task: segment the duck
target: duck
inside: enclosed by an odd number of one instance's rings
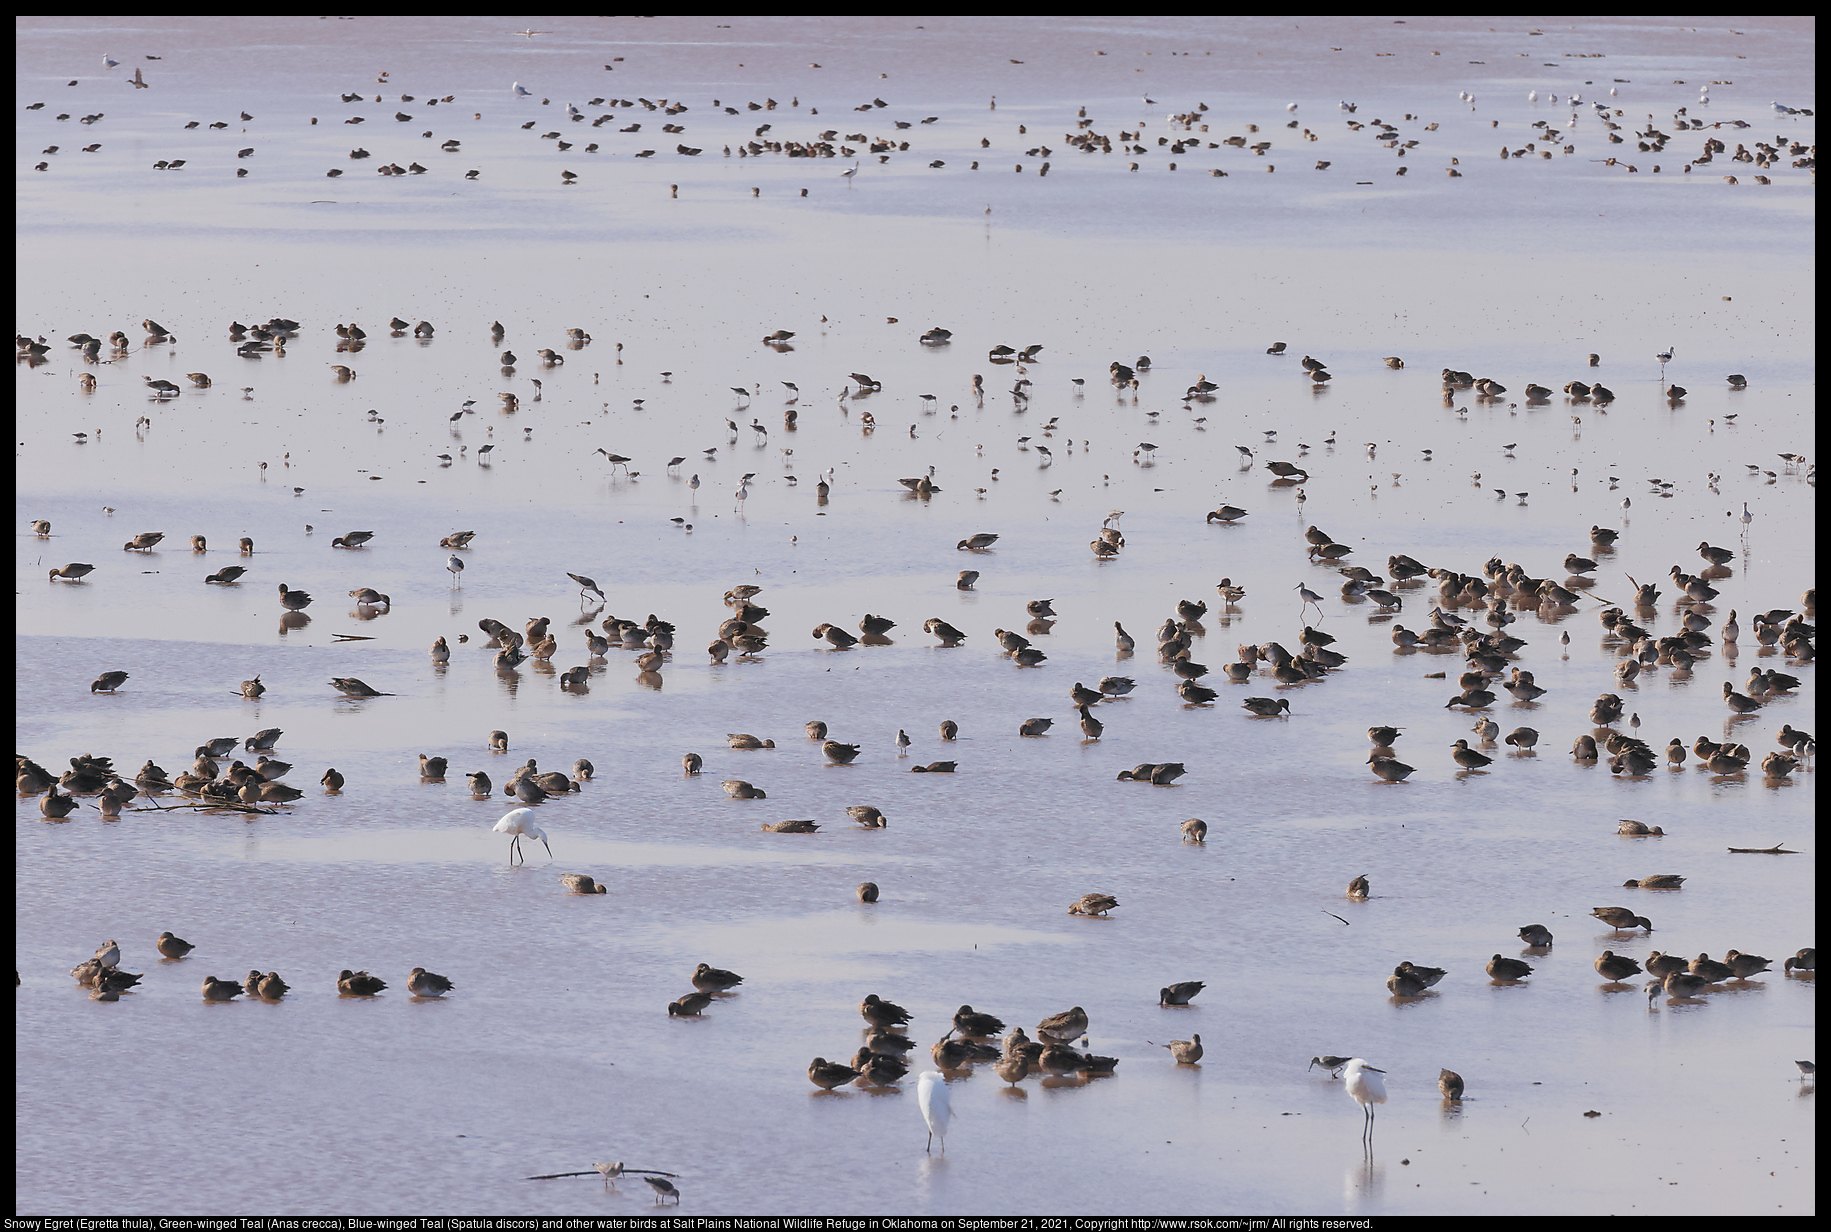
[[[1680,889],[1687,877],[1670,874],[1662,874],[1635,879],[1629,879],[1623,883],[1623,888],[1633,888],[1675,890]]]
[[[839,1086],[852,1081],[860,1076],[860,1070],[838,1062],[829,1062],[823,1057],[817,1057],[809,1064],[807,1072],[809,1079],[817,1086],[824,1090],[830,1091]],[[670,1006],[670,1012],[675,1007]]]
[[[1771,966],[1770,960],[1760,956],[1742,953],[1735,950],[1731,950],[1726,953],[1724,961],[1731,967],[1733,976],[1736,980],[1745,980],[1753,975],[1769,971]]]
[[[1626,956],[1616,955],[1611,951],[1605,950],[1594,962],[1595,970],[1610,982],[1620,982],[1642,972],[1642,968],[1638,961]]]
[[[453,990],[454,986],[446,977],[427,971],[423,968],[416,967],[411,970],[408,982],[409,991],[420,998],[437,998]]]
[[[1091,915],[1104,915],[1112,909],[1120,906],[1119,900],[1109,895],[1090,893],[1077,900],[1068,909],[1070,914]]]
[[[689,977],[695,988],[703,992],[726,992],[745,982],[743,977],[731,971],[710,967],[706,962],[700,962]]]
[[[1082,1007],[1076,1006],[1068,1010],[1045,1018],[1037,1024],[1038,1034],[1056,1042],[1072,1041],[1086,1034],[1089,1021],[1086,1011]]]
[[[1518,933],[1519,938],[1530,947],[1539,948],[1549,948],[1553,943],[1553,936],[1549,929],[1541,924],[1530,924],[1521,928]]]
[[[860,1075],[857,1081],[862,1085],[885,1086],[893,1084],[908,1073],[908,1066],[897,1058],[876,1053],[867,1047],[861,1047],[853,1059],[852,1066]]]
[[[670,1017],[700,1017],[705,1009],[712,1003],[713,999],[709,993],[701,992],[692,992],[684,995],[669,1003],[667,1010]]]
[[[1689,972],[1693,975],[1702,977],[1709,983],[1714,984],[1730,978],[1734,975],[1734,968],[1728,964],[1710,959],[1707,954],[1701,953],[1688,965]]]
[[[1492,763],[1492,758],[1469,748],[1468,740],[1459,738],[1452,746],[1452,755],[1457,764],[1466,769],[1480,769]]]
[[[1199,1062],[1204,1053],[1200,1035],[1194,1033],[1191,1040],[1173,1040],[1166,1044],[1156,1045],[1167,1049],[1178,1064],[1193,1065]]]
[[[369,974],[366,970],[353,972],[345,968],[339,975],[337,984],[340,995],[355,996],[374,996],[388,986],[384,980]]]
[[[608,890],[607,886],[588,875],[574,873],[560,874],[558,879],[571,893],[584,895],[607,894]]]
[[[859,1009],[861,1016],[875,1027],[882,1028],[900,1027],[911,1021],[912,1015],[900,1005],[883,1000],[876,994],[868,994],[860,1004]]]
[[[1429,984],[1406,964],[1402,963],[1385,982],[1392,995],[1398,997],[1413,997],[1420,996],[1429,988]]]
[[[916,1047],[916,1043],[906,1035],[881,1027],[870,1027],[865,1032],[865,1045],[873,1054],[901,1058]]]
[[[1531,974],[1534,968],[1524,961],[1495,954],[1484,969],[1494,980],[1509,981],[1521,981]]]
[[[1160,1006],[1186,1006],[1206,987],[1206,983],[1198,981],[1183,981],[1160,989]]]
[[[993,1015],[976,1011],[969,1005],[962,1005],[955,1013],[952,1020],[954,1029],[960,1032],[963,1036],[981,1038],[994,1038],[1003,1033],[1005,1029],[1005,1022]]]
[[[1624,907],[1612,906],[1593,908],[1590,914],[1619,931],[1632,928],[1642,928],[1651,933],[1653,927],[1647,918],[1638,916],[1631,910]]]
[[[1247,698],[1242,703],[1242,707],[1255,715],[1263,717],[1275,717],[1282,713],[1288,715],[1290,708],[1289,698],[1272,699],[1268,698]]]

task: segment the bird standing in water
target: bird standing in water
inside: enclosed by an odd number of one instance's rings
[[[1348,1061],[1344,1074],[1346,1091],[1362,1108],[1365,1114],[1363,1138],[1370,1152],[1375,1115],[1373,1105],[1386,1102],[1387,1097],[1383,1079],[1384,1071],[1371,1066],[1363,1059],[1355,1058]]]
[[[918,1102],[921,1113],[929,1129],[928,1151],[932,1152],[935,1137],[940,1137],[942,1141],[942,1150],[945,1154],[945,1136],[948,1122],[952,1116],[949,1093],[944,1076],[936,1071],[927,1071],[918,1076]]]

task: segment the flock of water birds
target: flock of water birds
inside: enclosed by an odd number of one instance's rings
[[[951,153],[953,147],[921,151],[912,140],[945,117],[904,110],[879,97],[840,106],[873,119],[856,132],[842,131],[863,122],[850,118],[828,128],[817,104],[807,107],[808,128],[796,137],[775,131],[781,111],[801,112],[798,93],[785,105],[770,97],[741,103],[715,98],[690,104],[681,98],[594,96],[579,105],[563,102],[563,119],[526,119],[517,126],[566,162],[615,157],[693,159],[707,153],[711,145],[688,145],[689,124],[696,125],[703,141],[722,143],[722,157],[853,160],[852,166],[839,173],[849,187],[866,163],[879,168],[909,154],[931,171],[962,170],[960,154],[952,164],[935,153]],[[1131,173],[1160,164],[1171,173],[1182,167],[1220,179],[1248,170],[1277,171],[1276,153],[1290,148],[1295,158],[1322,136],[1298,119],[1229,124],[1241,130],[1224,137],[1213,131],[1208,103],[1196,102],[1181,111],[1155,113],[1102,133],[1083,105],[1055,147],[1024,124],[1016,125],[1015,155],[1029,160],[1012,163],[1013,171],[1046,177],[1063,154],[1118,156]],[[1629,79],[1616,77],[1606,84],[1607,95],[1586,100],[1581,89],[1562,94],[1531,89],[1525,98],[1531,109],[1556,109],[1557,115],[1521,125],[1523,141],[1501,145],[1501,160],[1551,160],[1579,155],[1579,134],[1595,141],[1580,152],[1603,155],[1587,160],[1622,175],[1640,173],[1640,162],[1664,156],[1675,134],[1748,130],[1752,122],[1743,118],[1712,119],[1711,87],[1734,84],[1717,79],[1702,84],[1695,102],[1677,106],[1664,119],[1636,106],[1634,115],[1619,95]],[[458,102],[458,94],[369,93],[371,86],[390,92],[399,88],[385,69],[368,85],[338,93],[340,104],[383,108],[381,114],[348,114],[340,122],[349,127],[373,121],[399,136],[375,142],[390,152],[374,166],[382,177],[409,177],[433,172],[419,157],[432,163],[464,154],[469,126],[484,122],[484,111],[470,111],[467,122],[454,127],[406,128],[443,119]],[[1344,99],[1336,105],[1351,137],[1370,138],[1373,144],[1358,151],[1329,149],[1335,158],[1314,160],[1313,171],[1326,172],[1345,159],[1361,174],[1377,174],[1374,161],[1366,155],[1376,148],[1395,176],[1404,176],[1443,122],[1405,112],[1400,122],[1355,119],[1359,106]],[[189,120],[182,128],[205,136],[237,127],[227,146],[183,146],[184,157],[162,157],[151,164],[155,171],[183,171],[193,163],[246,178],[259,163],[261,145],[247,144],[258,117],[243,109],[237,119]],[[1771,142],[1738,143],[1733,151],[1716,135],[1702,136],[1695,154],[1671,154],[1682,174],[1709,167],[1719,158],[1769,173],[1784,163],[1808,171],[1815,169],[1815,146],[1777,133]],[[528,108],[555,105],[515,80],[507,91],[513,115],[526,114]],[[55,122],[77,121],[89,128],[103,122],[106,112],[55,112]],[[967,172],[977,172],[995,148],[992,136],[980,136],[975,150],[983,159],[965,158]],[[1767,109],[1776,120],[1814,116],[1814,111],[1773,102]],[[1465,89],[1457,94],[1458,115],[1469,119],[1478,109],[1478,99]],[[1462,157],[1446,156],[1442,170],[1448,178],[1462,178],[1468,165]],[[64,146],[47,145],[34,170],[47,173]],[[358,166],[376,157],[367,147],[352,146],[346,160]],[[563,166],[557,176],[564,187],[581,183],[581,174]],[[155,88],[137,67],[129,84],[135,90]],[[464,181],[480,180],[484,169],[480,164],[462,172]],[[104,72],[111,75],[123,62],[105,54]],[[103,142],[91,142],[80,150],[93,156],[105,149]],[[338,165],[325,172],[330,179],[343,176],[347,168]],[[1751,175],[1757,185],[1771,185],[1771,174]],[[27,111],[48,111],[48,104],[40,101],[27,105]],[[1660,174],[1665,163],[1647,162],[1648,173]],[[1147,94],[1140,99],[1144,109],[1161,105]],[[319,125],[320,117],[310,115],[304,131]],[[1741,181],[1732,173],[1721,178],[1731,186]],[[1290,102],[1285,111],[1294,115],[1301,105]],[[605,63],[602,70],[615,72],[617,63]],[[995,94],[987,110],[997,112]],[[691,121],[683,117],[700,107]],[[1488,122],[1497,131],[1500,119]]]
[[[1537,756],[1538,727],[1503,728],[1491,715],[1503,690],[1517,709],[1540,711],[1548,692],[1520,662],[1522,617],[1561,618],[1591,599],[1592,575],[1615,550],[1620,531],[1590,526],[1588,556],[1572,551],[1545,577],[1494,556],[1473,573],[1394,552],[1379,573],[1351,560],[1356,550],[1312,523],[1293,547],[1292,565],[1338,570],[1341,603],[1389,626],[1394,656],[1453,655],[1465,661],[1446,705],[1474,716],[1473,737],[1456,740],[1445,756],[1459,777],[1492,772],[1501,740],[1518,756]],[[158,810],[169,793],[202,808],[275,811],[306,796],[283,780],[293,766],[272,757],[284,733],[272,727],[241,740],[224,736],[197,746],[191,766],[174,776],[150,759],[128,781],[107,758],[83,754],[59,775],[20,755],[17,786],[52,820],[70,818],[85,795],[108,820],[142,795]],[[1292,696],[1351,666],[1319,623],[1331,597],[1298,583],[1299,621],[1291,649],[1275,640],[1245,646],[1216,673],[1197,658],[1210,603],[1184,598],[1147,637],[1184,710],[1202,711],[1222,699],[1217,687],[1263,683],[1271,695],[1240,699],[1249,720],[1292,722]],[[1704,540],[1699,574],[1671,566],[1673,632],[1655,633],[1666,591],[1636,580],[1631,601],[1599,610],[1604,642],[1624,687],[1660,672],[1681,680],[1716,655],[1733,664],[1745,632],[1736,611],[1719,621],[1712,602],[1738,553]],[[1089,1016],[1080,1006],[1041,1020],[1035,1037],[964,1005],[929,1051],[938,1072],[920,1075],[918,1101],[932,1138],[944,1147],[950,1111],[945,1081],[988,1063],[1004,1082],[1085,1083],[1113,1073],[1119,1060],[1085,1049]],[[613,654],[632,655],[640,683],[658,690],[677,649],[673,622],[598,614],[609,596],[591,575],[565,571],[588,611],[581,646],[560,647],[561,630],[543,616],[517,630],[491,617],[477,622],[493,670],[507,675],[574,650],[581,661],[556,674],[559,689],[582,694]],[[1637,779],[1696,763],[1715,777],[1742,777],[1758,755],[1741,742],[1673,738],[1661,751],[1639,737],[1640,718],[1612,691],[1594,700],[1570,749],[1576,764],[1606,760],[1613,775]],[[865,1040],[847,1061],[816,1057],[806,1072],[820,1090],[894,1085],[909,1072],[908,1011],[872,993],[861,1005]],[[1610,988],[1649,973],[1648,993],[1686,1001],[1767,972],[1770,960],[1731,949],[1722,961],[1651,953],[1644,962],[1605,949],[1593,964]],[[519,804],[494,824],[517,862],[526,839],[553,850],[535,809],[590,789],[596,769],[583,757],[565,774],[528,759],[499,788],[484,769],[464,775],[473,797],[509,796]],[[705,650],[711,664],[759,659],[772,647],[759,585],[741,585],[723,595],[729,616],[712,631]],[[1801,666],[1815,659],[1814,591],[1793,608],[1751,613],[1748,631],[1764,656],[1779,651]],[[1018,669],[1045,669],[1057,599],[1036,598],[989,638]],[[1115,707],[1140,687],[1137,676],[1113,674],[1066,689],[1084,740],[1098,742]],[[1800,677],[1756,664],[1741,687],[1721,685],[1732,722],[1751,719],[1801,686]],[[1364,1109],[1368,1148],[1384,1072],[1362,1058],[1314,1057]],[[353,566],[349,595],[363,618],[391,612],[394,600],[354,575],[379,531],[349,530],[328,544]],[[835,654],[887,643],[899,620],[867,611],[852,631],[830,620],[813,628],[812,639]],[[72,973],[96,1001],[114,1001],[142,978],[119,970],[119,948],[111,941]],[[690,991],[665,1007],[669,1016],[696,1017],[734,994],[743,977],[700,963]],[[1241,469],[1264,467],[1274,488],[1305,490],[1309,444],[1297,444],[1292,459],[1265,459],[1276,431],[1256,446],[1237,445]],[[1758,766],[1767,781],[1783,780],[1816,753],[1811,735],[1786,723]],[[284,355],[300,323],[281,318],[229,330],[238,356]],[[254,970],[241,982],[205,977],[203,1000],[282,999],[290,988],[277,972]],[[1395,752],[1402,726],[1372,726],[1367,768],[1378,781],[1400,785],[1416,771]],[[1441,375],[1445,404],[1503,402],[1511,392],[1496,380],[1446,368]],[[988,348],[987,363],[1017,368],[1012,407],[1023,410],[1042,346]],[[1446,971],[1402,961],[1385,981],[1394,999],[1429,998]],[[83,332],[67,339],[91,366],[128,357],[132,342],[119,329],[107,340]],[[874,426],[868,406],[883,382],[855,372],[838,392],[838,410]],[[816,719],[804,733],[831,764],[854,763],[865,744],[837,739]],[[1182,761],[1123,768],[1118,780],[1168,786],[1190,772]],[[1122,400],[1152,373],[1150,359],[1111,362],[1106,378]],[[464,529],[438,540],[456,588],[479,532]],[[254,541],[238,539],[238,560],[202,577],[207,585],[238,587],[254,563]],[[1095,559],[1112,559],[1128,546],[1114,509],[1088,545]],[[986,636],[934,615],[920,626],[943,647],[960,647]],[[283,627],[303,627],[314,596],[279,581]],[[376,996],[389,985],[366,971],[344,970],[335,981],[340,996]],[[413,998],[439,998],[454,987],[445,977],[415,967],[406,983]],[[1527,980],[1532,964],[1495,953],[1485,971],[1498,984]],[[1607,404],[1615,395],[1599,384],[1569,382],[1562,393],[1572,406]],[[49,571],[50,581],[88,585],[104,579],[92,562],[72,562]],[[355,676],[329,681],[342,697],[365,702],[393,695]],[[1592,910],[1614,929],[1650,929],[1650,920],[1625,906]],[[958,541],[956,550],[992,561],[1003,535],[988,530]],[[1115,895],[1091,891],[1068,906],[1072,914],[1103,915],[1121,906]],[[1162,1044],[1177,1065],[1198,1065],[1203,1055],[1200,1034]],[[567,872],[558,881],[572,895],[607,895],[609,887],[587,874]],[[1225,577],[1215,587],[1219,612],[1237,615],[1247,590]],[[882,809],[864,802],[844,810],[854,823],[873,830],[890,824]],[[1162,989],[1162,1006],[1188,1006],[1204,984],[1185,980]],[[721,785],[733,800],[768,800],[766,787],[734,776]],[[775,750],[775,738],[736,731],[725,736],[732,751]],[[794,817],[762,823],[763,831],[817,834],[819,818]],[[1550,952],[1550,930],[1535,924],[1519,929],[1529,957]],[[1202,516],[1224,530],[1250,516],[1248,508],[1223,503]],[[1200,376],[1181,398],[1192,411],[1215,399],[1219,386]],[[420,753],[421,779],[442,782],[451,767],[448,755]],[[360,325],[339,323],[337,349],[353,356],[367,345]],[[918,500],[941,492],[932,468],[900,482]],[[387,326],[396,337],[432,338],[435,326],[395,316]],[[1664,873],[1627,882],[1627,888],[1674,892],[1686,878]],[[142,555],[159,552],[165,532],[137,532],[121,548]],[[1049,463],[1054,420],[1020,441]],[[91,694],[128,687],[131,671],[117,668],[90,682]],[[1113,622],[1118,662],[1137,656],[1141,640]],[[1314,387],[1332,379],[1326,363],[1304,355],[1301,377]],[[180,962],[191,947],[167,932],[157,943],[164,962]],[[1015,724],[1021,737],[1044,737],[1056,720],[1041,714]],[[428,650],[435,672],[451,666],[455,648],[441,635]],[[1445,1099],[1462,1099],[1464,1079],[1446,1068],[1439,1081]],[[1809,946],[1785,960],[1788,976],[1815,970]],[[795,429],[801,389],[787,383],[784,428]],[[1192,817],[1179,827],[1183,842],[1205,842],[1207,823]],[[155,405],[183,395],[176,385],[146,379]],[[42,363],[50,345],[19,336],[25,361]],[[952,332],[934,327],[918,339],[923,347],[953,346]],[[911,773],[956,774],[959,761],[911,764]],[[172,333],[149,319],[144,348],[174,342]],[[346,790],[345,775],[330,767],[319,780],[326,793]],[[575,328],[561,345],[574,352],[591,345],[591,334]],[[1539,406],[1558,395],[1530,382],[1522,397]],[[250,700],[268,692],[258,673],[237,687]],[[963,569],[946,584],[970,591],[981,571]],[[686,777],[700,774],[705,757],[690,751],[680,761]],[[1413,629],[1397,621],[1408,603],[1429,622]],[[565,363],[561,350],[538,349],[544,371]],[[1131,460],[1149,466],[1156,444],[1140,440]],[[1623,821],[1621,833],[1658,837],[1661,829]],[[1350,900],[1371,896],[1365,876],[1348,885]],[[507,753],[508,733],[490,732],[487,749]],[[521,394],[500,394],[504,416],[520,410]],[[815,500],[830,500],[832,472],[817,480]],[[636,459],[600,449],[613,472]],[[857,888],[860,902],[876,902],[879,887],[868,881]],[[1810,476],[1809,460],[1791,453],[1781,462]],[[502,351],[503,377],[514,378],[518,356]],[[201,533],[187,543],[197,559],[211,550]],[[795,335],[783,329],[764,341],[779,350]],[[449,416],[454,425],[475,412],[473,399]],[[985,382],[976,375],[969,395],[983,406]],[[952,718],[939,726],[943,742],[960,735]],[[345,383],[359,374],[339,363],[331,376]],[[905,757],[912,740],[899,729],[895,756]],[[215,383],[201,371],[188,377],[197,391]],[[32,533],[49,539],[50,521],[37,519]],[[1688,392],[1674,385],[1664,392],[1675,405]],[[489,329],[492,347],[505,337],[499,321]],[[736,490],[740,510],[752,472]],[[733,386],[746,407],[754,391]]]

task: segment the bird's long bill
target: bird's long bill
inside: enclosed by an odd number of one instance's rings
[[[543,845],[548,851],[550,858],[552,858],[551,848],[544,836],[542,839]]]

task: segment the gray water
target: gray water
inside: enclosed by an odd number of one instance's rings
[[[1795,608],[1812,582],[1813,474],[1775,455],[1814,455],[1812,173],[1693,159],[1705,140],[1812,142],[1811,108],[1813,27],[1802,20],[1684,29],[1621,19],[1531,34],[1471,20],[1288,22],[734,19],[21,21],[18,146],[18,331],[52,342],[46,363],[17,365],[18,750],[55,770],[81,752],[183,770],[201,741],[276,726],[305,798],[271,816],[192,811],[48,822],[25,796],[17,808],[17,1200],[21,1212],[644,1212],[645,1185],[521,1179],[611,1160],[678,1173],[683,1213],[1806,1213],[1813,1195],[1813,981],[1777,969],[1814,935],[1814,774],[1712,776],[1697,763],[1632,780],[1568,756],[1598,693],[1619,692],[1648,742],[1738,739],[1762,757],[1782,723],[1813,730],[1815,671],[1755,641],[1751,612]],[[1391,626],[1424,627],[1434,587],[1382,616],[1304,551],[1314,523],[1379,575],[1393,552],[1471,574],[1492,556],[1561,581],[1566,552],[1598,561],[1583,603],[1509,626],[1546,696],[1490,712],[1543,733],[1533,756],[1498,745],[1484,774],[1457,770],[1456,655],[1392,653]],[[907,1005],[924,1049],[963,1002],[1022,1026],[1080,1004],[1113,1077],[1004,1086],[987,1067],[954,1082],[946,1153],[929,1153],[913,1086],[820,1093],[806,1063],[851,1057],[868,992]],[[1742,642],[1620,686],[1597,612],[1657,580],[1656,635],[1679,628],[1669,567],[1699,572],[1698,540],[1731,548],[1710,633],[1736,608]],[[1768,954],[1777,970],[1683,1003],[1600,981],[1597,954]],[[598,777],[537,811],[551,843],[508,865],[500,785],[521,762],[561,771],[583,756]],[[1225,682],[1236,644],[1296,641],[1308,622],[1350,661],[1320,683]],[[654,612],[680,630],[657,683],[622,649],[589,664],[579,626]],[[1208,602],[1194,649],[1220,699],[1185,707],[1152,636],[1181,598]],[[736,156],[760,123],[779,141],[858,132],[910,142],[889,161]],[[476,622],[549,616],[560,640],[553,662],[497,673]],[[705,653],[733,585],[760,585],[770,648],[714,666]],[[1309,1057],[1360,1056],[1388,1072],[1370,1157],[1357,1108]],[[92,1003],[65,973],[111,936],[144,983],[115,1004]],[[1493,985],[1481,968],[1534,922],[1559,938],[1524,985]],[[203,1004],[198,983],[260,967],[295,986],[284,1003]],[[746,977],[699,1020],[665,1014],[700,960]],[[1041,667],[1015,667],[991,636],[1053,598]],[[1110,674],[1138,680],[1085,742],[1067,691]],[[227,322],[302,321],[284,357],[237,358]],[[1662,155],[1607,143],[1591,99],[1673,134]],[[1803,683],[1744,720],[1720,699],[1759,665]],[[1402,786],[1367,772],[1367,726],[1401,725]],[[1450,971],[1428,998],[1391,999],[1383,980],[1401,958]],[[831,651],[809,629],[895,619],[887,644]],[[1618,401],[1527,406],[1521,389],[1602,380]],[[135,349],[89,367],[63,337],[121,328]],[[1206,103],[1203,147],[1167,156],[1168,117]],[[1619,903],[1653,919],[1652,937],[1610,933],[1588,909]],[[1442,398],[1443,367],[1494,377],[1509,394]],[[863,753],[833,767],[801,730],[817,717]],[[1545,120],[1576,153],[1505,160]],[[1402,158],[1348,125],[1377,117],[1419,143]],[[1144,761],[1188,765],[1173,787],[1113,781]],[[341,968],[388,979],[379,999],[338,998]],[[453,979],[442,1003],[407,996],[411,966]],[[281,623],[280,582],[316,595],[304,625]],[[1207,1056],[1182,1068],[1154,1044],[1200,1032]],[[1114,510],[1127,546],[1102,562],[1087,547]],[[1066,146],[1082,106],[1114,155]],[[685,101],[681,114],[587,105],[595,97]],[[606,897],[567,896],[555,878],[576,870],[609,883]],[[455,585],[439,537],[477,530]],[[1208,982],[1190,1009],[1159,1008],[1158,987]],[[1115,391],[1106,367],[1145,354],[1137,390]],[[1094,890],[1123,904],[1105,919],[1065,911]],[[987,348],[1037,344],[1036,363],[989,365]],[[1675,132],[1675,109],[1751,127]],[[1663,871],[1690,878],[1675,894],[1620,888]],[[390,697],[340,699],[331,677],[358,676]],[[438,327],[429,342],[386,334],[394,314]],[[1243,697],[1288,697],[1288,718],[1252,718]],[[174,964],[151,947],[168,928],[198,947]],[[937,615],[969,634],[953,649],[920,632]],[[343,597],[365,585],[394,597],[381,616]],[[1265,460],[1299,461],[1308,481],[1273,485]],[[878,805],[890,827],[860,831],[842,809]],[[419,781],[419,753],[451,758],[445,783]],[[921,500],[895,482],[933,469],[939,494]],[[44,580],[70,560],[98,566],[81,585]],[[1663,826],[1666,838],[1619,838],[1621,817]],[[727,731],[775,739],[776,750],[729,751]],[[1463,1074],[1467,1099],[1439,1099],[1437,1070]],[[337,351],[336,322],[369,332],[360,352]],[[609,599],[586,604],[567,571],[596,577]],[[767,800],[728,800],[724,778],[754,781]],[[815,835],[763,833],[786,818],[819,819]],[[109,668],[132,673],[116,695],[86,688]],[[471,799],[462,774],[482,768],[498,794]],[[167,538],[146,556],[117,545],[151,529]],[[1222,502],[1250,510],[1236,526],[1203,521]],[[840,401],[858,371],[883,392]],[[179,341],[141,347],[147,317]],[[142,375],[185,386],[154,403]],[[1272,150],[1205,146],[1237,133]]]

